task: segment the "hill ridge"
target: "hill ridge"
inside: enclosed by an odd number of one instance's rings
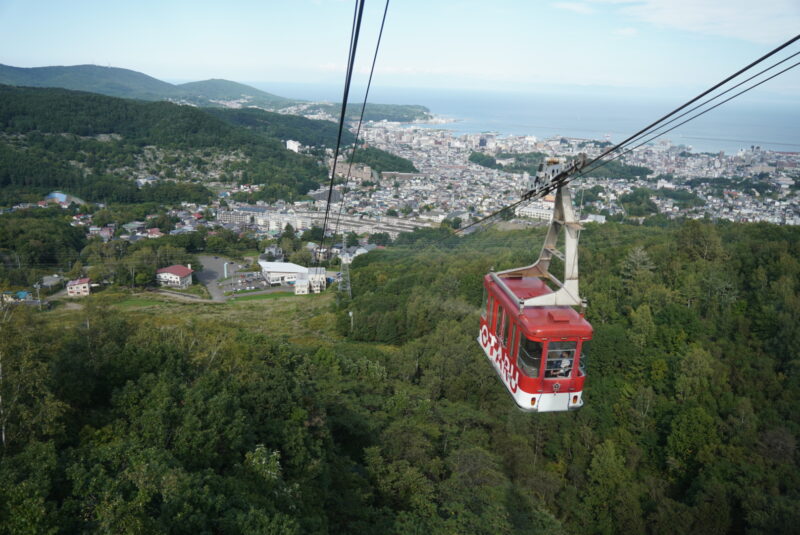
[[[22,67],[0,64],[0,84],[20,86],[60,88],[104,94],[110,96],[143,100],[168,100],[208,107],[224,106],[227,102],[247,98],[247,105],[273,109],[280,109],[296,104],[300,101],[278,96],[238,82],[217,78],[179,84],[171,84],[141,72],[130,69],[90,64],[67,66]],[[228,88],[228,92],[223,91],[223,87]],[[202,94],[211,92],[213,96]]]

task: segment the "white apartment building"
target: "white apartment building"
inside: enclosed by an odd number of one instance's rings
[[[258,260],[260,266],[265,280],[270,284],[283,284],[296,282],[300,276],[308,274],[308,268],[289,262],[270,262],[263,260]]]
[[[305,295],[311,293],[320,293],[326,289],[326,277],[325,268],[319,267],[308,268],[308,272],[299,274],[295,284],[295,295]]]
[[[516,214],[521,217],[525,217],[533,219],[548,221],[552,219],[554,208],[554,202],[544,200],[542,201],[534,201],[527,205],[522,206],[516,209]]]

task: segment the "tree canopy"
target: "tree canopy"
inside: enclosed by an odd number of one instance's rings
[[[353,300],[322,295],[230,305],[155,302],[138,309],[114,296],[88,298],[83,309],[37,313],[23,308],[2,315],[0,417],[5,439],[0,451],[0,533],[70,533],[87,531],[270,533],[660,533],[791,532],[799,519],[800,483],[797,461],[800,325],[800,230],[789,227],[689,221],[656,227],[621,224],[589,225],[582,231],[581,279],[593,328],[584,407],[576,413],[534,414],[518,412],[475,341],[485,272],[527,264],[543,229],[507,232],[490,230],[457,239],[446,229],[428,229],[399,237],[392,246],[357,257],[350,269]],[[146,257],[150,243],[135,252]]]
[[[21,88],[0,86],[0,170],[0,191],[6,198],[20,194],[41,194],[56,188],[64,189],[87,200],[102,202],[144,202],[157,198],[169,201],[173,198],[194,202],[207,202],[212,194],[203,185],[181,182],[172,184],[173,179],[207,180],[215,174],[223,180],[266,185],[263,195],[271,200],[297,197],[316,187],[325,177],[325,169],[313,158],[288,151],[280,140],[263,134],[276,135],[276,130],[255,131],[239,125],[230,117],[225,121],[213,115],[213,111],[163,102],[142,102],[58,89]],[[142,168],[162,179],[151,191],[139,190],[131,179],[142,172]],[[186,170],[187,177],[176,176],[176,170]],[[285,131],[296,132],[288,125],[284,125]]]

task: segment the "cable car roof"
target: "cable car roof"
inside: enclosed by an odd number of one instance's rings
[[[502,300],[507,311],[516,314],[527,336],[543,339],[582,338],[591,338],[593,330],[589,322],[571,307],[561,306],[525,307],[522,312],[517,314],[518,308],[494,282],[487,276],[486,282],[496,299]],[[553,292],[542,279],[534,277],[525,277],[513,278],[509,277],[502,280],[513,292],[519,299],[526,299]]]

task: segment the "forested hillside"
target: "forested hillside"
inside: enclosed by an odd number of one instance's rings
[[[398,105],[371,103],[367,102],[365,109],[363,121],[383,121],[408,122],[431,119],[432,115],[427,107],[419,105]],[[313,103],[305,107],[307,112],[325,113],[332,116],[337,117],[341,114],[341,104],[333,103]],[[363,103],[348,102],[346,118],[351,121],[359,120]]]
[[[356,150],[352,159],[354,163],[362,163],[369,166],[378,173],[386,171],[399,172],[417,172],[417,169],[410,160],[397,156],[382,150],[375,147],[367,147]]]
[[[109,96],[153,101],[160,100],[169,100],[195,104],[201,106],[221,106],[224,101],[240,101],[252,106],[259,106],[271,109],[278,109],[295,104],[297,101],[268,93],[246,85],[225,80],[213,79],[176,85],[165,82],[139,72],[127,69],[94,65],[56,66],[27,68],[0,65],[0,84],[33,87],[49,87],[91,92]]]
[[[231,124],[248,128],[267,137],[285,140],[295,140],[306,146],[321,146],[335,148],[338,132],[338,125],[330,121],[308,119],[304,117],[274,113],[256,109],[208,109],[209,113]],[[355,136],[345,128],[342,133],[342,141],[344,145],[352,144],[355,140]]]
[[[335,123],[253,109],[235,110],[181,106],[165,102],[148,103],[57,89],[18,88],[0,85],[0,205],[37,200],[52,189],[63,189],[86,200],[98,202],[208,202],[212,193],[202,184],[209,181],[266,184],[266,188],[258,192],[258,200],[294,199],[317,187],[325,178],[324,166],[315,157],[292,152],[285,148],[284,141],[290,138],[310,147],[331,148],[336,145],[338,130]],[[415,170],[410,162],[375,147],[356,152],[358,161],[372,164],[378,170]],[[139,189],[132,179],[147,176],[170,179]],[[344,145],[353,143],[354,135],[345,129],[341,140]]]
[[[0,450],[0,519],[0,533],[70,533],[86,531],[137,533],[225,532],[230,533],[789,533],[800,524],[800,481],[797,450],[800,343],[800,231],[771,225],[717,225],[693,221],[663,228],[621,224],[591,225],[582,233],[582,283],[594,329],[584,407],[578,413],[530,414],[517,411],[476,343],[482,277],[489,268],[502,269],[531,260],[538,249],[541,231],[487,232],[429,247],[446,229],[403,235],[396,246],[359,257],[352,267],[353,300],[336,305],[332,295],[276,299],[233,305],[196,305],[98,295],[82,311],[56,310],[38,315],[22,310],[3,316],[4,336],[0,340],[3,445]]]
[[[767,225],[716,225],[693,221],[667,228],[616,225],[590,226],[582,234],[581,277],[596,335],[589,350],[589,375],[585,406],[579,413],[530,415],[516,412],[489,364],[475,346],[481,277],[492,267],[498,270],[527,263],[538,249],[539,238],[527,233],[487,233],[469,238],[457,249],[425,248],[431,233],[420,233],[414,255],[405,247],[358,258],[353,269],[353,330],[346,315],[340,315],[339,330],[359,340],[402,345],[401,355],[387,362],[388,372],[417,394],[416,411],[408,411],[400,448],[392,439],[380,445],[381,459],[389,465],[382,488],[386,500],[397,500],[400,491],[388,481],[425,480],[439,515],[424,523],[433,530],[450,520],[446,499],[449,482],[440,478],[441,469],[452,478],[468,455],[472,464],[462,484],[476,489],[466,510],[476,515],[473,524],[459,524],[462,532],[516,531],[524,510],[538,527],[547,521],[573,533],[680,533],[791,532],[800,520],[800,481],[796,446],[800,420],[794,406],[800,394],[800,231]],[[451,403],[477,412],[454,441],[436,414]],[[458,454],[446,448],[457,443]],[[408,502],[408,510],[421,512]]]
[[[21,194],[38,195],[54,188],[62,188],[87,200],[110,202],[139,202],[152,200],[148,193],[137,189],[131,179],[152,174],[162,178],[199,181],[213,179],[235,182],[268,184],[264,195],[271,199],[283,198],[290,199],[316,187],[325,177],[324,168],[312,158],[287,151],[281,141],[226,122],[201,109],[164,102],[148,103],[57,89],[18,88],[0,85],[0,193],[11,202]],[[184,189],[196,189],[198,194],[193,196],[189,190],[181,200],[200,202],[208,200],[210,192],[199,185],[182,185]],[[313,132],[315,124],[300,126]],[[160,188],[176,187],[161,184]]]

